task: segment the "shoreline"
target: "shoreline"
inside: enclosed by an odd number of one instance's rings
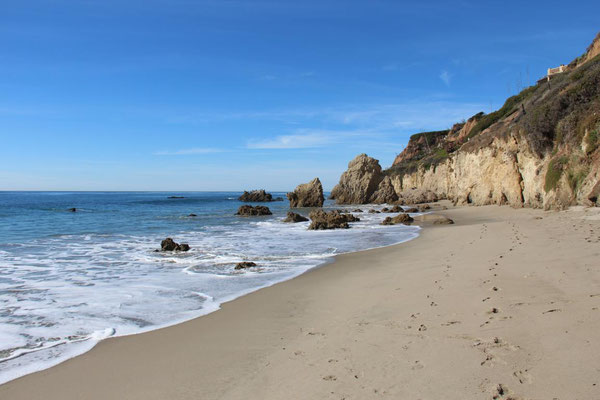
[[[426,227],[415,240],[389,246],[334,256],[334,262],[321,265],[298,276],[221,304],[221,310],[182,323],[140,334],[106,339],[97,344],[92,350],[48,369],[18,378],[0,386],[0,397],[14,399],[139,398],[149,399],[228,398],[447,398],[491,398],[501,385],[504,396],[543,398],[592,398],[600,395],[597,380],[599,341],[600,272],[597,263],[600,221],[598,210],[558,212],[491,206],[456,208],[440,212],[457,221],[455,225]]]
[[[100,343],[105,340],[139,335],[179,325],[205,316],[220,310],[222,305],[252,293],[296,278],[301,275],[335,262],[337,256],[384,248],[401,244],[418,238],[422,227],[415,223],[418,228],[410,237],[392,244],[386,244],[366,249],[344,252],[333,255],[319,256],[319,264],[295,271],[290,275],[283,278],[267,280],[259,286],[248,288],[243,291],[229,295],[216,301],[213,297],[203,294],[207,298],[206,306],[201,309],[187,312],[188,316],[165,324],[141,328],[135,332],[114,334],[114,328],[106,328],[102,335],[98,332],[91,333],[89,339],[76,340],[68,343],[60,343],[42,348],[26,351],[25,354],[34,354],[38,351],[43,351],[64,345],[75,345],[81,347],[77,349],[67,347],[66,356],[58,358],[39,366],[35,365],[28,365],[14,374],[7,380],[0,380],[0,386],[29,375],[41,372],[83,355],[90,351]],[[112,330],[111,335],[104,332]],[[16,355],[12,360],[22,356]]]

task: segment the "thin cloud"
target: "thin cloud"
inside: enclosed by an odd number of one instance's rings
[[[224,151],[216,148],[190,148],[188,149],[184,149],[173,151],[160,151],[152,154],[160,156],[181,155],[192,155],[203,154],[218,153]]]
[[[288,135],[280,135],[273,138],[257,140],[250,140],[247,144],[247,149],[304,149],[325,147],[337,143],[341,143],[351,138],[357,138],[368,134],[368,132],[360,131],[345,131],[323,130],[312,131],[302,130],[300,132]]]
[[[247,148],[252,149],[296,149],[321,147],[332,143],[333,137],[315,133],[309,134],[300,134],[275,136],[275,138],[264,140],[252,140],[247,143]]]
[[[439,76],[440,79],[444,82],[446,86],[450,86],[451,78],[451,76],[449,72],[445,70],[443,70]]]

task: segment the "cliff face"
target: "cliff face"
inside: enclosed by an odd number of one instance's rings
[[[458,204],[506,204],[551,209],[558,209],[577,204],[588,205],[599,205],[600,185],[600,54],[600,34],[585,54],[570,64],[566,72],[554,76],[550,82],[541,82],[508,99],[502,109],[489,114],[481,113],[447,131],[425,133],[413,135],[404,151],[397,156],[392,166],[383,172],[401,199],[403,191],[410,189],[429,190]]]

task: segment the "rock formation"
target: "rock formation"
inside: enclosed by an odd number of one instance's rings
[[[268,207],[264,206],[258,206],[242,205],[244,206],[240,206],[236,215],[245,216],[257,216],[272,215],[272,213]]]
[[[322,207],[324,202],[323,187],[318,177],[307,183],[298,185],[294,191],[286,194],[288,199],[289,199],[291,208],[306,207]]]
[[[168,251],[185,251],[183,252],[190,250],[190,246],[189,245],[184,243],[180,244],[176,243],[172,238],[167,238],[161,241],[161,251],[165,252]]]
[[[453,220],[442,215],[434,214],[427,214],[425,215],[421,215],[414,218],[415,221],[419,223],[430,223],[435,225],[439,225],[454,224]]]
[[[335,210],[327,212],[321,209],[312,211],[309,215],[311,222],[308,229],[313,230],[338,229],[346,229],[350,227],[348,223],[360,221],[360,219],[349,213],[342,213],[338,210]]]
[[[235,270],[247,269],[253,267],[257,266],[257,264],[253,262],[240,262],[235,266]]]
[[[271,194],[266,192],[266,191],[262,189],[260,190],[254,190],[250,192],[246,191],[238,198],[239,201],[246,202],[263,202],[282,201],[283,199],[279,197],[274,200]]]
[[[389,225],[402,224],[409,225],[415,220],[407,214],[403,213],[398,215],[394,217],[386,217],[381,224],[382,225]]]
[[[399,198],[399,202],[403,204],[419,204],[424,203],[435,202],[439,200],[438,195],[434,191],[427,189],[409,189],[400,192],[398,196]]]
[[[291,211],[287,213],[287,217],[282,221],[288,223],[293,223],[304,222],[309,221],[309,219],[297,213],[291,212]]]
[[[339,182],[333,189],[329,198],[336,200],[336,204],[365,204],[370,202],[373,195],[384,178],[378,160],[370,157],[365,154],[361,154],[348,163],[348,169],[342,175]]]
[[[448,198],[456,204],[488,205],[493,204],[550,209],[562,209],[573,205],[600,206],[600,41],[599,34],[585,54],[570,63],[565,72],[554,75],[550,81],[543,79],[536,84],[509,98],[500,109],[488,114],[478,113],[465,122],[457,124],[447,131],[428,132],[412,135],[407,146],[388,170],[381,172],[373,159],[362,154],[353,160],[332,193],[338,203],[367,203],[374,193],[390,192],[386,183],[379,189],[380,183],[388,176],[401,204],[415,204]],[[382,201],[381,196],[375,196],[373,200]]]
[[[393,185],[392,184],[389,176],[385,176],[378,185],[376,190],[373,192],[369,198],[369,202],[377,204],[388,203],[393,203],[398,201],[398,196]]]

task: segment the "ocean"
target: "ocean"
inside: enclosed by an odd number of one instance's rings
[[[240,217],[234,215],[241,203],[237,200],[239,192],[0,192],[0,383],[46,368],[87,351],[103,338],[139,333],[182,322],[217,310],[222,303],[256,290],[289,279],[331,260],[334,255],[395,244],[418,237],[419,228],[414,226],[383,226],[379,224],[387,214],[370,214],[365,211],[375,206],[360,206],[364,213],[354,213],[362,219],[346,230],[308,231],[308,222],[292,224],[281,222],[289,208],[288,201],[265,203],[274,215],[262,217]],[[173,253],[154,252],[166,236],[191,246],[190,252]],[[234,270],[239,261],[253,261],[258,267],[247,270]],[[337,206],[326,201],[325,208],[357,208]],[[285,193],[273,193],[274,197],[285,197]],[[306,216],[310,210],[299,210]],[[78,212],[69,212],[73,206]]]

